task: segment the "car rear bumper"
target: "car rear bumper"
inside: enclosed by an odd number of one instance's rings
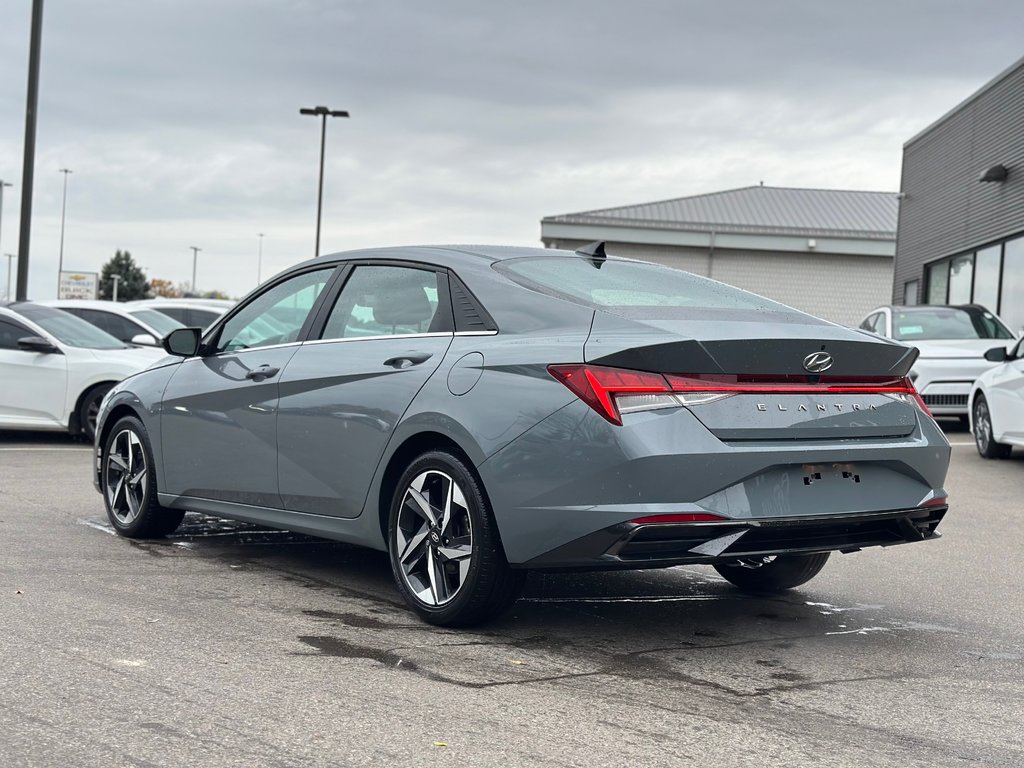
[[[840,551],[851,552],[874,546],[888,546],[940,538],[936,528],[948,509],[946,504],[902,510],[809,518],[776,518],[687,523],[638,524],[627,522],[611,526],[575,540],[524,563],[523,567],[534,569],[575,569],[588,570],[654,568],[685,564],[709,564],[747,558]]]

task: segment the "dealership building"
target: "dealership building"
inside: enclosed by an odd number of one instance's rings
[[[894,303],[960,304],[976,303],[998,313],[1015,332],[1024,328],[1024,59],[1020,60],[904,145],[900,211],[892,295]]]
[[[841,324],[856,325],[876,306],[887,303],[891,289],[899,202],[897,193],[753,186],[688,197],[545,217],[541,223],[541,239],[546,247],[573,250],[592,241],[604,240],[609,254],[655,262],[695,273],[754,292],[796,308]]]

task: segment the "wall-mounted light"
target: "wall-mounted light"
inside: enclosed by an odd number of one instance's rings
[[[1005,166],[1001,164],[997,164],[987,169],[979,178],[979,182],[1004,182],[1007,178],[1010,170]]]

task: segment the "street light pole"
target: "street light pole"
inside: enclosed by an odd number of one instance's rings
[[[258,263],[257,286],[261,285],[262,253],[264,233],[258,233]]]
[[[5,187],[12,187],[10,183],[0,180],[0,233],[2,233],[2,221],[3,199],[3,191]],[[10,287],[9,284],[6,296],[7,300],[10,300]],[[10,275],[8,275],[8,283],[10,282]],[[0,245],[2,245],[2,241],[0,241]]]
[[[6,256],[8,261],[7,270],[7,285],[5,297],[7,301],[11,301],[11,288],[12,266],[12,261],[16,258],[15,254],[8,253]]]
[[[58,298],[60,298],[59,294],[61,274],[63,270],[63,256],[65,227],[66,205],[67,193],[68,175],[73,172],[66,168],[58,169],[64,175],[62,205],[61,226],[59,253],[58,280]]]
[[[21,219],[19,231],[18,268],[16,298],[20,300],[27,300],[33,186],[36,137],[36,132],[43,11],[43,0],[33,0],[30,40],[29,65],[26,104],[25,133],[22,178]]]
[[[112,292],[112,301],[116,303],[118,299],[118,291],[119,281],[122,279],[120,275],[113,274],[115,275],[111,275],[111,280],[113,281]]]
[[[193,251],[193,266],[192,277],[191,290],[194,295],[196,292],[196,277],[197,253],[203,249],[193,246],[189,246]]]
[[[300,114],[317,116],[321,117],[321,140],[319,170],[318,201],[317,206],[316,235],[314,257],[320,257],[320,241],[322,206],[326,128],[326,120],[328,116],[349,118],[349,112],[344,110],[332,110],[323,105],[312,108],[300,108]]]

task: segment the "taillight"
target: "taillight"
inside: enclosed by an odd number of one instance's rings
[[[633,411],[669,407],[678,407],[679,403],[672,395],[664,376],[656,373],[578,364],[574,365],[548,365],[548,372],[567,387],[586,403],[611,423],[621,425],[621,413]]]
[[[667,514],[647,516],[633,519],[628,522],[638,524],[670,524],[704,522],[716,522],[729,519],[722,516],[708,513],[680,513],[678,514]]]
[[[931,417],[930,412],[908,377],[878,377],[838,378],[819,376],[816,381],[807,381],[812,377],[782,376],[699,374],[688,375],[656,373],[582,364],[548,365],[548,372],[607,420],[616,425],[622,426],[621,414],[666,408],[704,404],[732,396],[745,394],[774,395],[804,394],[811,395],[885,395],[895,400],[915,405]]]

